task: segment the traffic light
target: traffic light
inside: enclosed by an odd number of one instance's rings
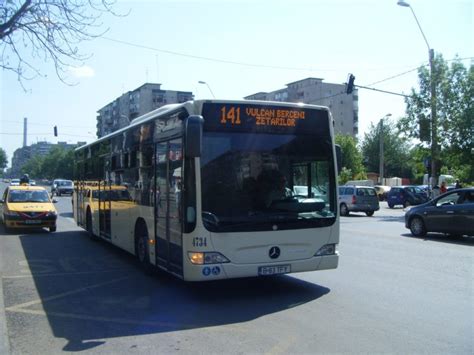
[[[355,76],[353,74],[349,74],[348,79],[346,86],[346,94],[350,94],[352,93],[354,88],[354,84]]]
[[[58,135],[57,126],[54,126],[54,136],[57,137]]]

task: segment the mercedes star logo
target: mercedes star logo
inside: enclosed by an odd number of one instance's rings
[[[275,247],[271,247],[269,251],[269,256],[271,259],[275,259],[279,257],[281,252],[279,247],[273,246]]]

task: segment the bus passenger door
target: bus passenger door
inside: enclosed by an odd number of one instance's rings
[[[86,191],[81,183],[78,187],[76,184],[75,188],[74,195],[73,193],[74,203],[73,201],[74,212],[76,216],[76,220],[80,226],[85,226],[85,201],[84,203]]]
[[[103,182],[99,187],[99,226],[100,236],[105,237],[103,238],[111,239],[111,187],[110,183]]]
[[[156,202],[155,215],[156,247],[157,265],[161,266],[174,273],[182,275],[182,210],[181,205],[182,201],[181,197],[182,181],[182,164],[183,160],[182,147],[182,139],[181,138],[166,142],[161,142],[156,145],[156,169],[155,173],[156,179]]]

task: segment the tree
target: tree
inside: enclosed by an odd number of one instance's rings
[[[440,171],[444,167],[449,170],[458,170],[465,181],[474,181],[474,67],[472,62],[468,70],[459,59],[455,59],[449,67],[441,55],[436,55],[434,59],[434,71],[432,75],[436,84],[437,122],[438,120],[437,133],[441,161],[437,164]],[[430,122],[430,84],[431,76],[429,70],[425,67],[420,67],[418,73],[420,86],[417,92],[413,87],[411,96],[406,99],[406,116],[399,121],[398,126],[402,132],[413,138],[420,139],[420,122]],[[426,146],[428,143],[420,143],[420,146]]]
[[[73,175],[73,170],[74,150],[69,148],[67,149],[58,146],[51,149],[51,151],[45,156],[40,156],[36,155],[30,158],[21,169],[21,173],[27,173],[34,178],[43,178],[52,179],[59,178],[72,179]]]
[[[61,147],[54,147],[44,159],[42,168],[42,172],[43,176],[49,179],[62,178],[71,179],[73,175],[73,149],[65,149]]]
[[[4,149],[2,148],[0,148],[0,172],[4,172],[3,171],[6,167],[8,163],[8,158],[6,153]]]
[[[0,8],[0,67],[16,73],[20,82],[41,75],[40,71],[34,64],[35,58],[51,59],[54,65],[57,76],[61,81],[65,82],[68,66],[80,64],[90,56],[81,54],[77,46],[85,40],[91,40],[102,35],[105,31],[100,31],[102,24],[98,22],[103,13],[111,13],[116,15],[111,9],[116,0],[51,0],[47,1],[31,0],[1,1]],[[30,58],[25,54],[28,50]]]
[[[335,142],[341,146],[342,156],[342,170],[340,176],[340,183],[344,183],[349,180],[354,179],[365,179],[366,177],[365,168],[364,170],[362,154],[357,147],[357,140],[353,137],[348,135],[344,135],[338,134],[335,138]]]
[[[365,159],[365,165],[368,171],[379,172],[380,156],[380,137],[383,136],[384,146],[384,175],[388,177],[392,177],[396,176],[400,177],[413,178],[414,176],[413,168],[410,163],[410,147],[403,137],[401,137],[394,122],[388,118],[384,118],[383,128],[381,130],[379,124],[375,125],[372,123],[368,131],[364,135],[364,139],[362,143],[362,152]]]
[[[38,155],[35,155],[32,157],[22,166],[21,171],[22,174],[27,174],[32,178],[40,178],[44,176],[42,171],[42,167],[44,159],[44,158]]]

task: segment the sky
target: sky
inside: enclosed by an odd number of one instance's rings
[[[28,145],[41,141],[75,143],[79,141],[92,142],[96,137],[97,111],[126,92],[133,90],[147,82],[162,84],[162,89],[192,91],[196,98],[240,99],[256,92],[278,90],[295,81],[310,77],[322,78],[328,83],[345,83],[350,72],[356,77],[355,84],[409,95],[412,88],[418,89],[417,68],[428,63],[428,47],[410,8],[397,5],[397,0],[158,0],[127,1],[118,0],[113,10],[122,16],[102,15],[103,29],[109,29],[104,36],[81,44],[78,49],[90,58],[69,71],[67,81],[76,85],[66,85],[57,78],[51,61],[36,58],[31,62],[45,75],[19,84],[15,73],[1,71],[0,112],[0,145],[7,153],[10,163],[14,151],[23,145],[23,118],[28,117]],[[459,57],[468,68],[474,55],[474,0],[407,0],[415,14],[431,48],[448,60]],[[359,88],[359,139],[384,116],[390,113],[394,121],[405,115],[404,97]],[[58,126],[58,137],[54,137],[53,126]]]

